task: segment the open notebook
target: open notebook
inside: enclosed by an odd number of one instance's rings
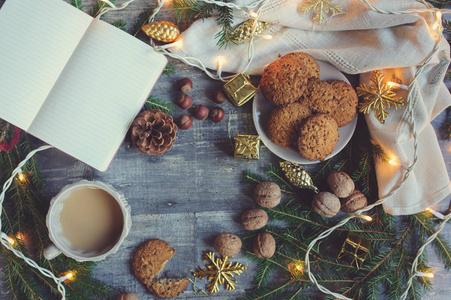
[[[109,24],[91,17],[61,0],[7,0],[0,11],[0,117],[102,172],[106,170],[122,142],[134,118],[141,108],[154,85],[160,76],[167,62],[164,56],[155,52],[150,46]]]

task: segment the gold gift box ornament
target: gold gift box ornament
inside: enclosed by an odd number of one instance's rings
[[[338,259],[343,259],[349,263],[350,266],[355,265],[359,269],[360,269],[367,256],[369,252],[370,245],[370,241],[365,239],[358,235],[354,233],[349,233],[342,247],[341,251],[338,256]]]
[[[240,106],[252,99],[256,92],[257,88],[253,86],[249,80],[249,76],[244,74],[240,73],[224,85],[224,90],[226,94],[233,104]]]
[[[235,138],[235,146],[234,157],[237,158],[245,158],[249,160],[252,159],[259,159],[260,137],[257,135],[237,135]]]

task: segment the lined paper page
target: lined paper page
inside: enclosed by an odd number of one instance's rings
[[[162,54],[158,54],[148,45],[107,23],[94,19],[92,23],[48,97],[31,126],[30,132],[38,137],[99,170],[105,170],[113,158],[134,118],[139,111],[166,64],[167,60]]]
[[[7,0],[0,11],[0,118],[5,120],[27,131],[29,126],[60,74],[70,57],[91,22],[92,18],[61,0]]]

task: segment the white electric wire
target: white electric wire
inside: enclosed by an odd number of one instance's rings
[[[10,244],[9,240],[10,238],[1,230],[2,222],[0,222],[0,233],[1,243],[5,248],[9,249],[12,253],[18,257],[23,259],[27,264],[36,269],[45,276],[53,279],[57,285],[58,290],[62,296],[62,300],[66,300],[65,293],[65,288],[63,284],[65,278],[63,277],[60,278],[55,276],[51,271],[38,265],[35,261],[27,257],[21,252],[14,248],[12,244]],[[13,171],[11,177],[4,183],[2,191],[0,195],[0,220],[3,210],[3,203],[5,199],[5,195],[10,186],[17,175],[22,172],[22,167],[38,152],[53,148],[53,146],[46,145],[36,149],[30,152],[18,165]]]
[[[417,135],[415,129],[412,104],[412,93],[417,77],[418,77],[437,51],[442,34],[442,28],[439,24],[439,34],[436,44],[431,52],[417,69],[415,76],[409,85],[409,91],[407,99],[408,106],[408,110],[410,117],[412,134],[414,141],[414,158],[412,163],[408,168],[401,181],[385,198],[381,198],[373,204],[362,209],[342,220],[334,226],[324,231],[310,243],[305,256],[305,262],[310,280],[317,286],[320,291],[340,299],[351,299],[340,294],[331,291],[318,283],[310,268],[310,264],[309,253],[318,241],[327,237],[336,229],[344,225],[350,220],[371,209],[385,202],[387,198],[395,194],[408,178],[414,167],[418,159],[417,150]],[[254,22],[251,39],[249,43],[247,64],[237,74],[246,72],[254,57],[254,47],[253,43],[256,25],[262,9],[267,0],[259,0],[246,7],[224,2],[211,0],[197,0],[207,3],[238,9],[255,9],[258,5],[262,4],[258,10]],[[52,278],[56,283],[59,291],[62,295],[62,299],[65,300],[65,288],[63,284],[65,276],[58,278],[48,270],[39,266],[31,259],[26,257],[19,251],[15,249],[8,241],[9,237],[5,233],[1,232],[1,241],[2,245],[11,251],[17,256],[23,259],[26,263],[35,268],[45,276]],[[186,64],[203,70],[210,78],[225,81],[232,79],[236,75],[228,76],[223,78],[218,74],[214,74],[207,69],[203,63],[199,59],[192,57],[184,57],[174,54],[159,46],[152,45],[155,50],[169,56],[180,60]],[[451,217],[451,212],[445,218],[434,234],[429,237],[419,249],[416,257],[412,265],[412,269],[405,292],[401,299],[405,299],[412,284],[414,277],[418,276],[418,261],[425,249],[437,236]],[[53,148],[52,146],[43,146],[29,153],[26,157],[14,170],[10,178],[5,182],[0,198],[0,207],[2,207],[6,192],[17,174],[21,172],[21,168],[32,156],[38,152]],[[442,14],[451,13],[451,10],[445,9],[440,10],[433,8],[429,5],[427,9],[412,9],[399,12],[382,10],[365,0],[359,0],[366,4],[374,11],[385,14],[406,14],[431,12],[436,13],[440,11]],[[135,0],[128,0],[120,6],[117,6],[108,0],[101,0],[110,6],[100,10],[96,18],[100,19],[102,15],[110,11],[124,9]],[[153,13],[149,18],[149,22],[153,20],[165,3],[165,0],[158,0],[158,4]],[[0,209],[0,217],[3,210]]]
[[[413,169],[418,159],[418,153],[417,134],[415,128],[415,123],[413,114],[412,95],[417,79],[438,49],[440,41],[442,37],[442,29],[439,25],[439,33],[434,47],[429,55],[425,59],[417,69],[415,74],[411,82],[408,87],[409,89],[407,100],[409,117],[410,115],[411,128],[414,144],[414,158],[412,163],[408,168],[402,179],[399,183],[389,194],[367,207],[358,211],[354,214],[344,219],[334,226],[324,231],[310,243],[305,256],[305,265],[306,263],[309,278],[323,293],[331,295],[339,299],[352,299],[342,295],[331,291],[325,287],[318,283],[317,279],[310,270],[310,264],[309,253],[318,241],[327,237],[336,229],[342,226],[352,219],[364,212],[384,203],[388,198],[396,193],[406,181]],[[407,283],[406,289],[402,296],[402,299],[406,299],[414,278],[418,273],[417,269],[418,261],[427,245],[431,243],[436,238],[438,234],[444,227],[446,223],[451,217],[451,212],[445,219],[435,233],[431,235],[418,251],[416,256],[412,265],[411,275]],[[380,13],[389,14],[404,14],[433,12],[437,14],[438,9],[420,9],[398,12],[386,11],[379,9],[365,0],[360,0],[366,3],[371,9]],[[441,10],[441,13],[451,13],[451,10]]]

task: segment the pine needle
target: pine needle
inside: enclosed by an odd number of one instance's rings
[[[146,110],[147,109],[158,109],[168,114],[172,115],[172,109],[173,105],[172,103],[168,103],[163,100],[159,98],[153,97],[155,96],[150,95],[146,102],[144,106]]]
[[[146,10],[142,12],[141,12],[132,28],[130,32],[133,36],[137,36],[140,31],[142,26],[148,23],[150,17],[153,12],[153,10],[154,9],[150,8]]]
[[[71,0],[71,4],[80,10],[84,11],[83,10],[82,0]]]
[[[126,31],[126,27],[127,23],[123,20],[117,20],[112,23],[112,25],[124,31]]]
[[[190,0],[174,0],[171,4],[174,11],[176,15],[176,19],[179,24],[182,21],[189,21],[191,22],[199,18],[203,19],[211,16],[217,7],[216,5],[208,3],[202,1]]]
[[[163,74],[167,76],[171,76],[171,75],[175,74],[175,67],[174,63],[170,62],[166,65],[166,66],[163,72]]]

